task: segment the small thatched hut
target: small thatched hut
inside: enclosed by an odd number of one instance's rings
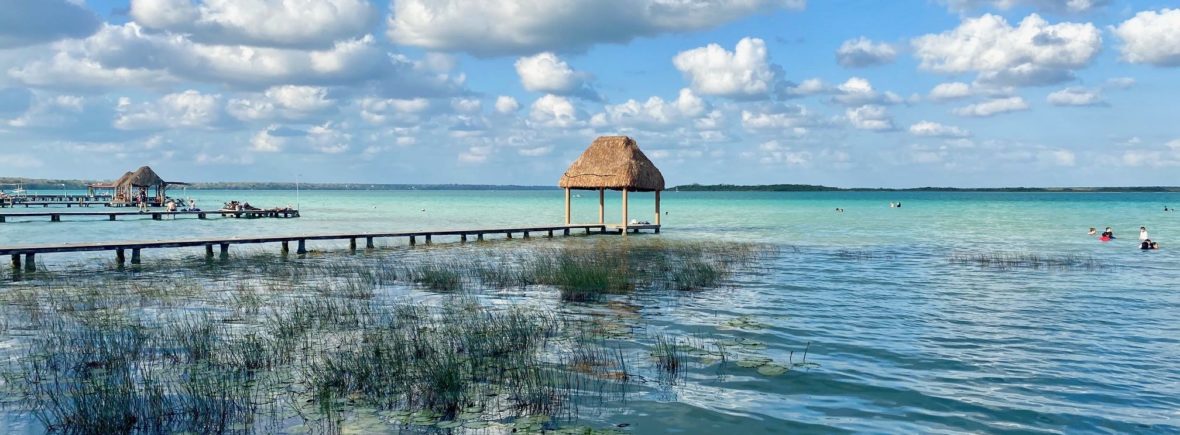
[[[655,218],[653,222],[657,229],[660,224],[660,193],[665,187],[664,179],[661,173],[641,150],[632,138],[625,136],[603,136],[597,138],[569,168],[559,181],[559,186],[565,189],[565,222],[568,226],[571,222],[570,203],[572,190],[599,190],[599,223],[605,223],[603,196],[606,189],[622,191],[622,228],[625,233],[629,224],[628,211],[628,192],[655,192]]]
[[[163,205],[167,198],[167,188],[171,185],[183,185],[187,183],[164,181],[150,166],[143,166],[133,172],[129,172],[115,182],[115,202],[133,203],[141,200],[151,205]],[[149,189],[155,187],[155,195],[148,197]]]

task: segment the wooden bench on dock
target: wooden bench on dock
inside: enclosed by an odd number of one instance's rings
[[[207,219],[210,215],[224,217],[247,218],[297,218],[301,216],[298,210],[290,209],[272,209],[270,210],[228,210],[206,211],[179,211],[171,212],[158,210],[142,212],[136,211],[71,212],[0,213],[0,223],[6,222],[10,219],[33,217],[49,217],[51,222],[60,222],[63,217],[107,217],[109,221],[115,221],[119,217],[141,216],[145,217],[149,216],[154,220],[162,220],[166,217],[189,216],[195,216],[200,219]]]
[[[553,237],[557,234],[570,237],[572,231],[582,230],[587,234],[623,233],[622,225],[586,224],[573,225],[462,230],[424,231],[385,233],[359,233],[283,236],[218,238],[144,241],[102,242],[0,246],[0,255],[10,255],[13,268],[20,271],[23,257],[24,270],[34,271],[36,254],[115,251],[116,264],[121,267],[126,263],[126,252],[131,251],[130,264],[141,264],[140,252],[144,249],[204,247],[206,257],[212,259],[216,245],[222,258],[228,258],[229,245],[280,243],[283,255],[289,253],[290,243],[296,242],[296,254],[307,254],[306,241],[349,240],[349,251],[357,251],[358,240],[364,240],[365,249],[374,249],[376,239],[407,238],[410,245],[415,245],[420,238],[426,244],[431,244],[434,238],[447,236],[458,237],[460,242],[466,242],[472,237],[481,242],[486,235],[504,235],[510,239],[517,233],[526,238],[542,234],[546,237]],[[641,229],[659,231],[659,225],[642,225],[627,227],[636,233]]]

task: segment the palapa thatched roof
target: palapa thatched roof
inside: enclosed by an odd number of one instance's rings
[[[136,170],[131,175],[121,179],[119,185],[128,185],[136,187],[148,187],[166,185],[168,184],[148,166],[143,166]]]
[[[90,184],[88,187],[94,188],[105,189],[117,188],[123,184],[127,178],[133,175],[133,172],[128,171],[123,175],[114,181],[109,183],[104,183],[102,182]]]
[[[616,190],[626,189],[630,191],[664,191],[665,183],[662,174],[641,150],[632,138],[625,136],[603,136],[597,138],[569,168],[561,178],[558,185],[563,188],[595,190],[601,188]]]

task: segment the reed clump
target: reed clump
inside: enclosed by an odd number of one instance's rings
[[[987,253],[954,253],[947,260],[953,264],[968,265],[1005,270],[1020,269],[1080,270],[1101,270],[1107,266],[1092,257],[1071,254],[1052,256],[1023,252],[989,252]]]

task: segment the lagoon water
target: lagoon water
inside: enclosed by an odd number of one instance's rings
[[[966,432],[1180,432],[1180,212],[1163,212],[1164,206],[1180,206],[1180,193],[1011,193],[865,192],[781,193],[666,192],[663,196],[663,234],[650,237],[758,242],[776,245],[781,253],[723,288],[675,298],[635,296],[648,329],[700,336],[733,335],[766,343],[766,356],[779,360],[797,359],[805,347],[814,366],[771,378],[736,370],[696,369],[677,385],[637,388],[621,406],[608,405],[580,417],[599,426],[624,424],[633,433]],[[0,227],[0,245],[85,241],[504,227],[555,224],[562,219],[562,191],[188,191],[204,209],[234,198],[260,206],[299,205],[302,219],[182,219],[160,222],[144,219],[49,222],[47,218],[11,219]],[[1082,258],[1081,267],[1000,268],[950,260],[955,256],[1019,253],[1049,258]],[[92,258],[109,262],[108,254],[51,255],[37,259],[51,270],[64,271]],[[575,221],[595,220],[597,195],[588,191],[575,200]],[[652,220],[651,194],[633,195],[631,217]],[[1137,242],[1139,226],[1145,226],[1164,249],[1141,253]],[[1113,227],[1119,239],[1105,244],[1086,234],[1089,227]],[[723,323],[734,318],[752,319],[766,327],[750,330],[726,330]],[[145,263],[162,256],[199,256],[199,250],[144,251]],[[607,197],[607,221],[620,219],[618,194]],[[312,248],[344,248],[341,243],[323,242]],[[562,304],[551,298],[538,303]]]

